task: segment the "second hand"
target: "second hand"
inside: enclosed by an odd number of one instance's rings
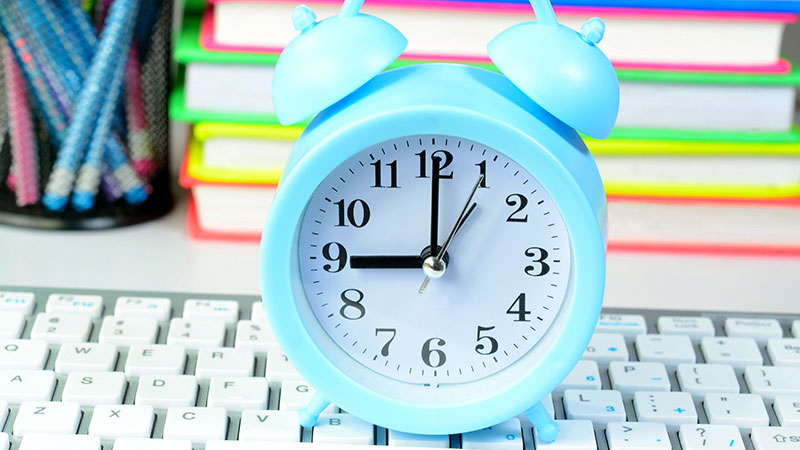
[[[444,273],[445,268],[442,263],[442,259],[453,238],[466,220],[474,210],[477,204],[472,202],[473,197],[484,178],[485,177],[481,174],[472,189],[456,221],[442,247],[439,251],[435,258],[427,257],[423,265],[423,269],[426,273],[426,277],[423,282],[419,290],[419,294],[423,294],[429,283],[432,277],[440,278]]]

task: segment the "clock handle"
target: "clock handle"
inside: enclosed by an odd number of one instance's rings
[[[539,24],[550,26],[554,26],[559,25],[550,0],[529,0],[532,6]]]
[[[306,428],[309,428],[315,426],[320,415],[331,403],[328,399],[319,393],[315,393],[309,403],[300,409],[298,413],[300,425]]]
[[[545,443],[551,443],[557,438],[559,431],[559,426],[551,417],[542,403],[538,402],[538,403],[525,412],[525,414],[534,426],[536,429],[540,440]]]
[[[345,0],[340,11],[339,16],[342,17],[349,17],[356,16],[364,2],[364,0]]]

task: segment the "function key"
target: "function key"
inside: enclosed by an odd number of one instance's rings
[[[85,314],[92,318],[99,318],[103,310],[103,301],[101,296],[95,295],[80,295],[58,294],[51,294],[48,298],[46,305],[46,312],[52,314],[57,314],[61,313],[68,314]]]
[[[619,333],[626,337],[633,337],[639,334],[645,334],[647,331],[646,321],[642,315],[620,314],[601,314],[595,331],[598,333]]]
[[[728,318],[725,322],[725,331],[728,336],[733,337],[753,337],[761,343],[765,343],[770,338],[779,338],[783,336],[783,332],[780,324],[777,320],[771,319]]]
[[[239,307],[238,302],[230,300],[205,300],[189,299],[184,303],[183,314],[183,318],[188,319],[209,319],[222,321],[227,324],[234,324],[238,319]]]
[[[171,315],[171,300],[168,298],[144,297],[138,297],[122,296],[117,298],[115,308],[114,315],[124,317],[133,317],[152,318],[162,322],[169,320]]]
[[[0,311],[19,311],[26,315],[29,315],[33,313],[35,306],[35,297],[33,293],[29,292],[0,291]]]
[[[657,320],[657,326],[659,334],[666,334],[671,335],[673,334],[686,335],[693,339],[699,339],[703,337],[716,335],[713,323],[709,318],[705,317],[664,316]]]

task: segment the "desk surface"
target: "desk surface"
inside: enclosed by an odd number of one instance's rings
[[[148,223],[114,230],[90,232],[54,232],[0,226],[0,285],[185,292],[216,294],[258,294],[258,246],[254,244],[196,241],[189,238],[185,231],[186,200],[182,197],[177,207],[167,217]],[[643,255],[611,253],[609,258],[605,306],[774,312],[800,312],[800,259],[727,259],[697,256]]]

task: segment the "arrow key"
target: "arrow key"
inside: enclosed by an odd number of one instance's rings
[[[670,440],[665,425],[660,423],[628,422],[612,422],[607,425],[606,433],[610,450],[671,450]]]

